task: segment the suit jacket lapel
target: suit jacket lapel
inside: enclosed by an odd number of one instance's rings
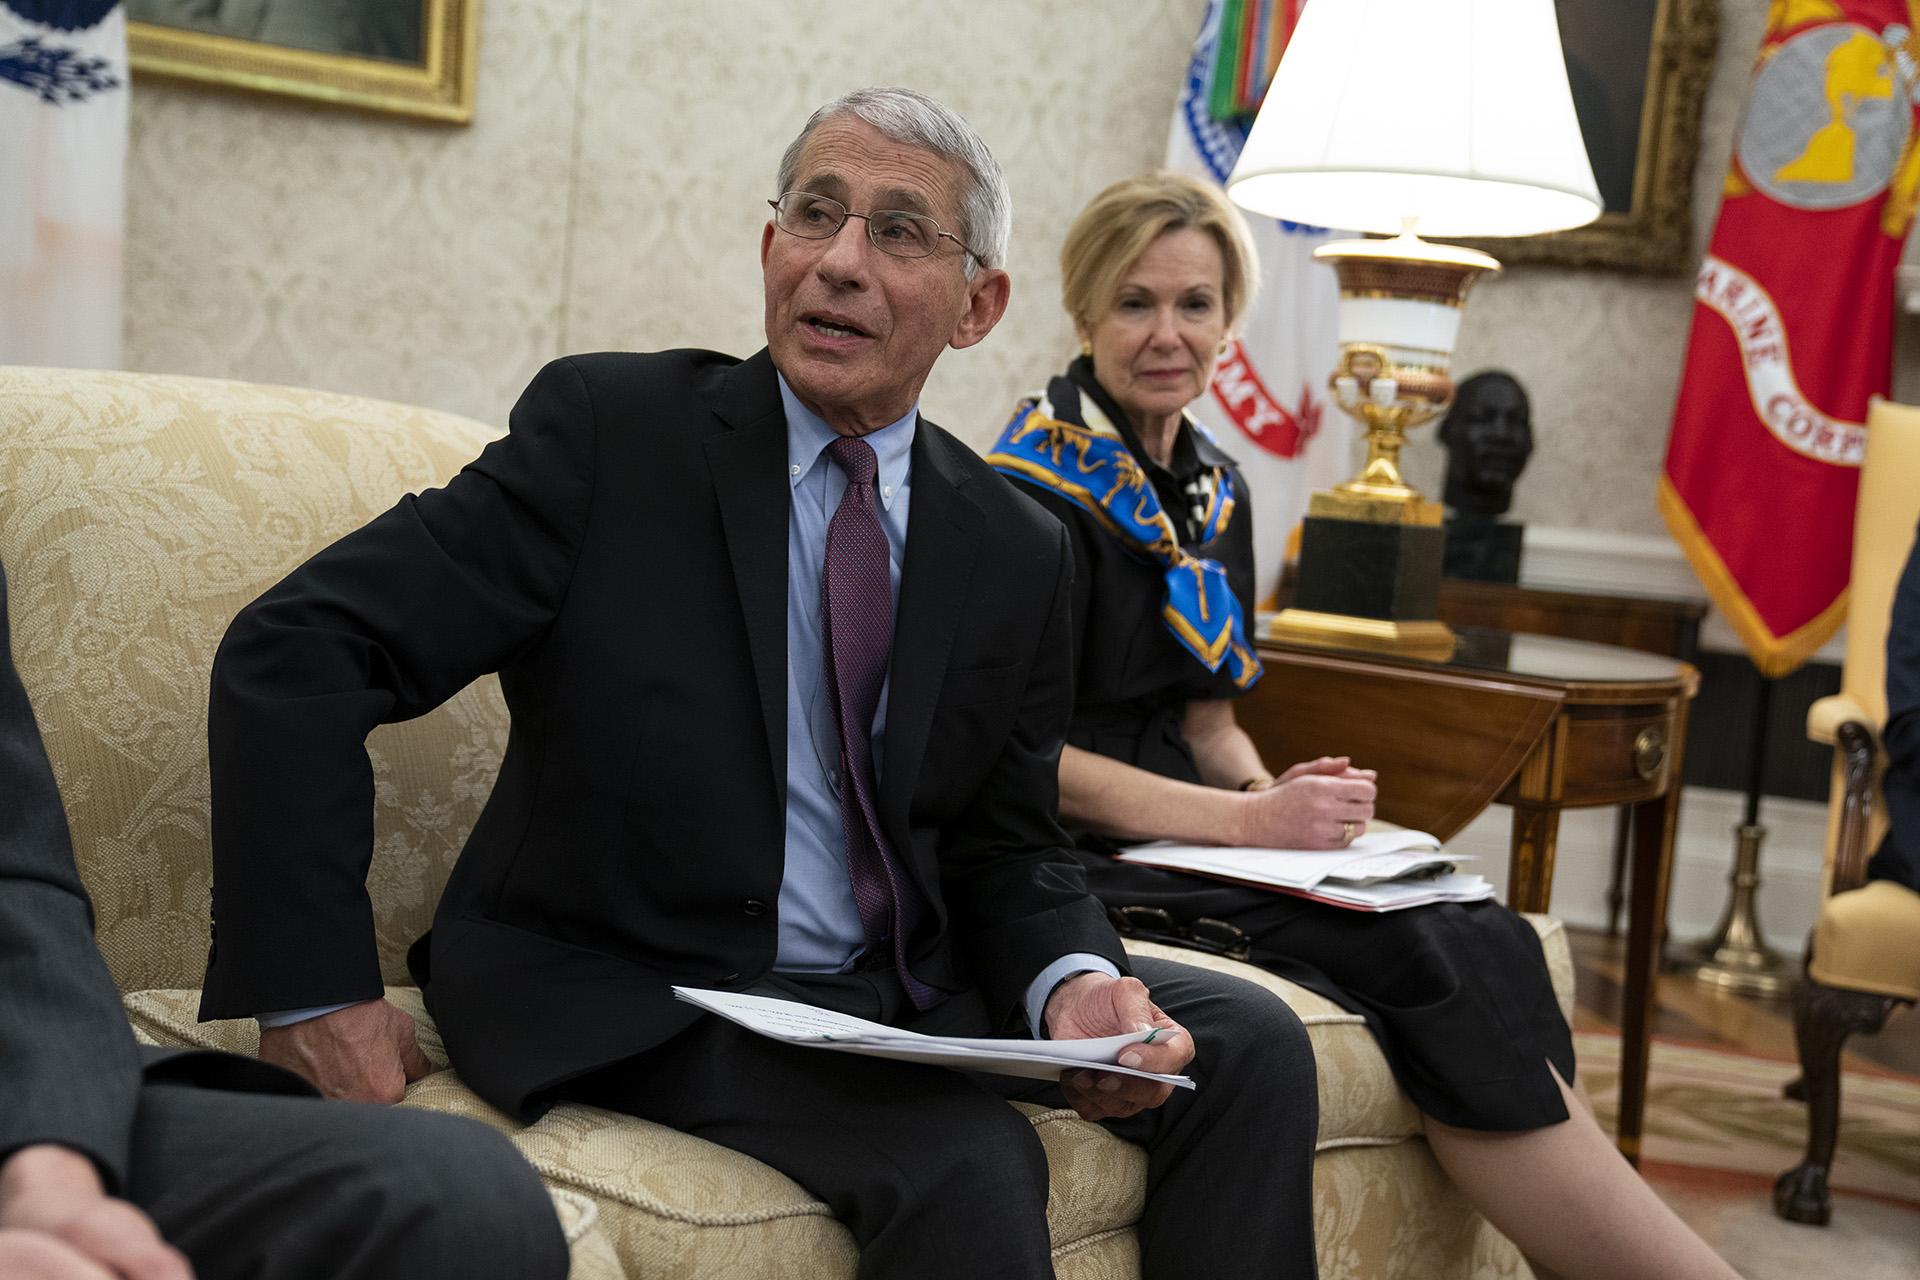
[[[786,467],[787,435],[774,369],[765,349],[728,372],[712,402],[715,412],[734,429],[707,439],[705,447],[746,630],[779,804],[785,805],[786,761],[786,587],[788,512],[791,495]]]
[[[965,477],[950,454],[955,445],[936,427],[922,419],[914,443],[908,535],[892,653],[887,724],[881,766],[879,806],[882,822],[901,851],[908,828],[909,803],[923,758],[937,699],[947,670],[953,638],[959,628],[978,543],[977,533],[984,517],[964,491]]]

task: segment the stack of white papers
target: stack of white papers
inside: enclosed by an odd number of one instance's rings
[[[1454,865],[1471,857],[1447,854],[1433,835],[1399,827],[1365,832],[1344,849],[1327,851],[1184,845],[1162,842],[1137,846],[1117,855],[1122,861],[1203,876],[1291,894],[1358,910],[1387,911],[1445,901],[1474,901],[1493,897],[1493,886],[1482,876],[1456,873]]]
[[[675,996],[769,1038],[802,1046],[1035,1079],[1056,1080],[1069,1070],[1091,1069],[1153,1080],[1188,1089],[1195,1087],[1190,1077],[1149,1072],[1116,1064],[1119,1056],[1129,1046],[1148,1042],[1165,1033],[1156,1029],[1096,1039],[1042,1041],[928,1036],[793,1001],[747,994],[673,986]]]

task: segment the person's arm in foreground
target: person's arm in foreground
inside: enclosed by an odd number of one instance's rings
[[[113,982],[93,942],[91,909],[75,867],[64,813],[33,714],[11,659],[4,570],[0,567],[0,1274],[9,1277],[130,1277],[134,1280],[179,1280],[191,1274],[183,1258],[163,1241],[147,1216],[107,1191],[125,1181],[142,1067]]]

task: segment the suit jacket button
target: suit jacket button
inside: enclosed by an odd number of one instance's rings
[[[768,909],[764,901],[749,898],[743,904],[743,913],[750,917],[759,917],[765,915]]]

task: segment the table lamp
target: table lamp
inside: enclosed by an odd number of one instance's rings
[[[1312,496],[1302,533],[1295,602],[1268,625],[1268,637],[1289,642],[1389,650],[1445,658],[1452,651],[1453,635],[1438,616],[1443,509],[1404,482],[1398,462],[1406,431],[1445,411],[1453,395],[1451,356],[1466,296],[1477,277],[1500,270],[1497,260],[1477,250],[1430,243],[1419,236],[1516,236],[1571,228],[1595,219],[1603,208],[1574,110],[1552,0],[1313,0],[1305,6],[1226,188],[1231,199],[1257,214],[1393,237],[1323,244],[1314,255],[1331,263],[1339,278],[1339,361],[1330,379],[1335,401],[1366,428],[1367,459],[1353,480]]]

